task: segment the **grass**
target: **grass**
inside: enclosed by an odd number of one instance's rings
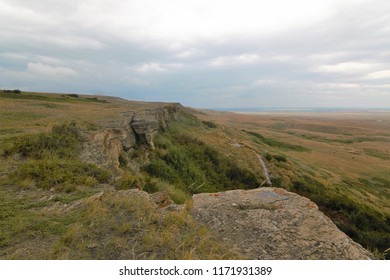
[[[258,187],[260,183],[255,174],[251,171],[240,166],[233,160],[225,157],[216,150],[202,141],[196,138],[189,133],[172,126],[163,134],[156,136],[156,150],[149,164],[143,168],[149,175],[175,185],[181,190],[190,194],[205,192],[214,192],[240,188],[245,189]],[[194,120],[188,120],[193,122]]]
[[[255,137],[255,141],[259,141],[271,147],[277,148],[285,150],[288,150],[300,152],[309,152],[310,150],[309,148],[301,146],[302,145],[296,145],[288,143],[286,143],[270,138],[265,137],[260,134],[256,132],[251,131],[247,131],[243,130],[250,135]]]
[[[230,252],[211,237],[208,230],[196,224],[189,214],[187,210],[176,212],[168,212],[162,217],[152,203],[144,197],[135,192],[120,191],[115,193],[110,192],[104,195],[98,200],[87,201],[82,207],[81,214],[78,220],[70,224],[62,235],[52,246],[51,255],[58,259],[183,259],[206,259],[237,258],[238,256]]]
[[[372,156],[381,159],[386,160],[390,160],[390,152],[387,152],[389,151],[373,148],[365,148],[364,151],[364,153],[370,156]]]
[[[45,189],[56,188],[70,192],[76,189],[76,186],[81,185],[93,186],[99,183],[105,183],[109,182],[111,176],[109,172],[89,163],[82,162],[77,159],[77,155],[81,150],[81,144],[84,139],[81,135],[80,129],[75,122],[72,122],[54,126],[50,132],[18,136],[10,139],[3,150],[3,156],[7,157],[16,154],[25,158],[24,162],[18,165],[16,169],[10,174],[10,178],[15,185],[23,187],[36,187]]]

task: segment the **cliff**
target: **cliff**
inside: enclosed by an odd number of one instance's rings
[[[79,156],[82,160],[93,163],[106,168],[112,168],[120,172],[119,167],[122,160],[136,171],[139,169],[140,164],[135,161],[129,163],[128,158],[132,158],[136,150],[142,148],[151,149],[155,149],[153,139],[158,131],[164,131],[168,126],[171,121],[176,119],[180,113],[183,107],[179,104],[162,104],[159,106],[154,106],[150,108],[127,112],[118,117],[116,121],[106,123],[104,128],[87,135],[88,141],[84,142],[83,153]],[[147,156],[142,159],[147,160]]]

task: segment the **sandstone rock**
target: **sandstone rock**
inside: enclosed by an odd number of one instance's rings
[[[159,126],[157,119],[148,118],[144,116],[145,117],[141,117],[137,115],[135,116],[134,116],[130,124],[136,136],[137,142],[137,143],[141,144],[145,144],[154,149],[153,136],[158,132]]]
[[[143,146],[148,149],[154,149],[153,139],[156,133],[160,130],[165,130],[171,121],[177,118],[182,108],[181,104],[155,104],[153,108],[135,112],[124,112],[122,118],[117,117],[119,121],[113,121],[102,124],[104,129],[88,134],[89,141],[84,143],[83,151],[80,155],[80,159],[84,161],[93,163],[105,168],[110,168],[120,174],[119,164],[120,166],[119,158],[122,152],[126,152],[128,159],[128,166],[136,171],[138,170],[141,163],[134,162],[130,162],[130,158],[135,149],[135,146]]]
[[[279,188],[266,187],[252,190],[236,190],[210,194],[197,194],[193,196],[193,215],[196,220],[209,227],[216,237],[226,241],[238,252],[252,259],[369,259],[373,258],[372,254],[359,245],[338,229],[336,225],[318,209],[317,205],[306,198]]]

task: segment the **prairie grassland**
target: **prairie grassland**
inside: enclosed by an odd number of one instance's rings
[[[255,169],[259,164],[244,148],[228,145],[232,138],[240,139],[241,143],[256,150],[267,159],[266,163],[274,186],[282,187],[308,197],[316,202],[323,211],[345,232],[364,246],[371,249],[378,248],[383,251],[390,247],[390,111],[335,113],[271,113],[245,114],[206,111],[197,115],[200,119],[214,122],[225,129],[225,135],[230,131],[232,136],[224,145],[220,143],[222,138],[209,137],[208,142],[240,157]]]

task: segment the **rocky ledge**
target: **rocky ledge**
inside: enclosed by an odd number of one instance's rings
[[[250,259],[365,259],[372,259],[373,255],[340,231],[335,224],[318,209],[317,205],[308,199],[280,188],[267,187],[251,190],[235,190],[218,193],[209,193],[197,194],[193,196],[193,215],[195,219],[209,228],[216,237],[224,241],[239,253]]]
[[[160,104],[156,105],[152,108],[126,112],[123,116],[119,116],[115,122],[103,124],[104,128],[87,135],[88,140],[84,144],[83,151],[80,158],[84,161],[93,163],[105,168],[113,168],[119,171],[120,160],[120,156],[127,159],[124,161],[130,161],[135,150],[135,147],[143,147],[146,149],[154,149],[153,137],[160,131],[164,131],[169,125],[169,123],[177,119],[183,108],[180,104],[173,103],[171,104]],[[129,167],[135,170],[139,169],[139,163],[132,161],[129,165],[135,165]]]

